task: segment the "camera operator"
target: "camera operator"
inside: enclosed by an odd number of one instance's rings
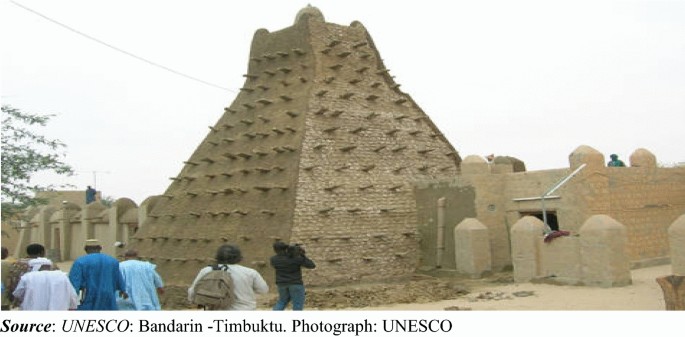
[[[279,297],[277,303],[274,305],[273,310],[284,310],[288,303],[292,301],[292,310],[303,310],[305,298],[305,289],[302,278],[301,268],[304,267],[310,269],[316,268],[314,262],[306,257],[304,249],[299,245],[288,245],[284,242],[278,241],[273,244],[273,248],[276,254],[270,258],[271,266],[275,269],[276,283],[278,289]]]

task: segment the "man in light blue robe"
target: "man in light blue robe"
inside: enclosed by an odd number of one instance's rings
[[[118,310],[115,291],[119,291],[119,296],[126,298],[128,296],[125,292],[125,283],[119,269],[119,262],[114,258],[100,252],[102,248],[97,240],[87,240],[85,246],[86,255],[80,257],[75,260],[70,270],[69,278],[77,293],[81,291],[81,303],[76,310]]]
[[[127,250],[124,255],[125,260],[118,265],[126,285],[126,293],[129,295],[127,299],[118,298],[117,303],[120,310],[161,310],[158,295],[163,295],[163,282],[160,276],[156,271],[156,265],[145,261],[141,261],[137,259],[138,255],[135,250]]]

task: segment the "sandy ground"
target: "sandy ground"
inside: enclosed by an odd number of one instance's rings
[[[365,310],[458,310],[533,310],[665,310],[665,304],[662,290],[655,280],[658,276],[672,275],[670,264],[632,270],[632,285],[612,288],[599,288],[591,287],[525,283],[517,284],[512,283],[499,285],[493,284],[471,285],[469,294],[456,299],[427,303],[398,304],[365,308]],[[520,297],[513,295],[515,293],[531,296]]]
[[[410,286],[402,285],[377,285],[373,287],[358,286],[332,290],[318,289],[308,289],[306,310],[409,310],[413,311],[436,310],[495,310],[499,311],[512,310],[520,311],[531,310],[626,310],[658,311],[666,310],[662,290],[655,280],[659,276],[672,275],[671,265],[662,265],[632,270],[632,284],[628,286],[609,288],[528,283],[499,282],[495,279],[467,280],[422,279]],[[274,293],[260,300],[260,310],[269,308],[275,298]],[[71,261],[58,264],[62,270],[67,271],[71,265]],[[440,298],[453,298],[445,300],[435,301]],[[378,303],[389,303],[386,305],[378,305]],[[502,278],[501,274],[494,278]]]

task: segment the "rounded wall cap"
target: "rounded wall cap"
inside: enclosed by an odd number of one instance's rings
[[[685,213],[678,218],[669,226],[668,230],[668,234],[671,235],[675,235],[677,234],[681,236],[685,235]]]
[[[484,158],[480,156],[474,155],[468,155],[461,163],[462,174],[477,173],[490,173],[490,166]]]
[[[455,228],[455,231],[459,231],[480,230],[487,230],[488,228],[477,219],[475,218],[466,218],[460,222]]]
[[[592,216],[586,220],[579,230],[580,234],[597,231],[603,231],[621,229],[625,228],[625,226],[616,220],[609,216],[604,214],[600,214]]]
[[[583,164],[587,164],[588,166],[605,167],[604,159],[604,155],[595,149],[589,146],[585,145],[581,145],[572,152],[569,156],[569,163],[572,170],[578,167]]]
[[[522,232],[526,231],[531,232],[542,233],[544,229],[544,224],[541,220],[536,217],[532,216],[524,216],[515,223],[512,227],[511,232]]]
[[[300,10],[297,14],[295,20],[295,24],[306,17],[308,17],[317,21],[324,22],[325,22],[325,19],[321,11],[316,7],[309,5],[308,6]]]
[[[648,150],[643,148],[639,148],[632,153],[629,158],[630,166],[633,167],[656,167],[656,156]]]

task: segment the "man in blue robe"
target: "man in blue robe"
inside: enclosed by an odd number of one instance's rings
[[[119,291],[119,296],[127,299],[128,296],[125,291],[125,282],[120,272],[118,260],[106,254],[100,253],[102,247],[97,240],[87,240],[84,248],[87,254],[76,259],[70,269],[69,278],[77,293],[81,291],[81,296],[82,300],[77,310],[118,310],[115,291]]]
[[[118,299],[119,310],[161,310],[161,308],[158,296],[163,294],[163,282],[156,270],[156,265],[146,261],[137,260],[138,256],[137,251],[133,250],[129,250],[124,253],[125,260],[119,264],[120,270],[126,284],[126,292],[129,296],[128,299]]]
[[[87,186],[86,193],[86,198],[85,200],[86,204],[91,204],[89,203],[95,202],[96,196],[97,193],[95,189],[90,186]]]

